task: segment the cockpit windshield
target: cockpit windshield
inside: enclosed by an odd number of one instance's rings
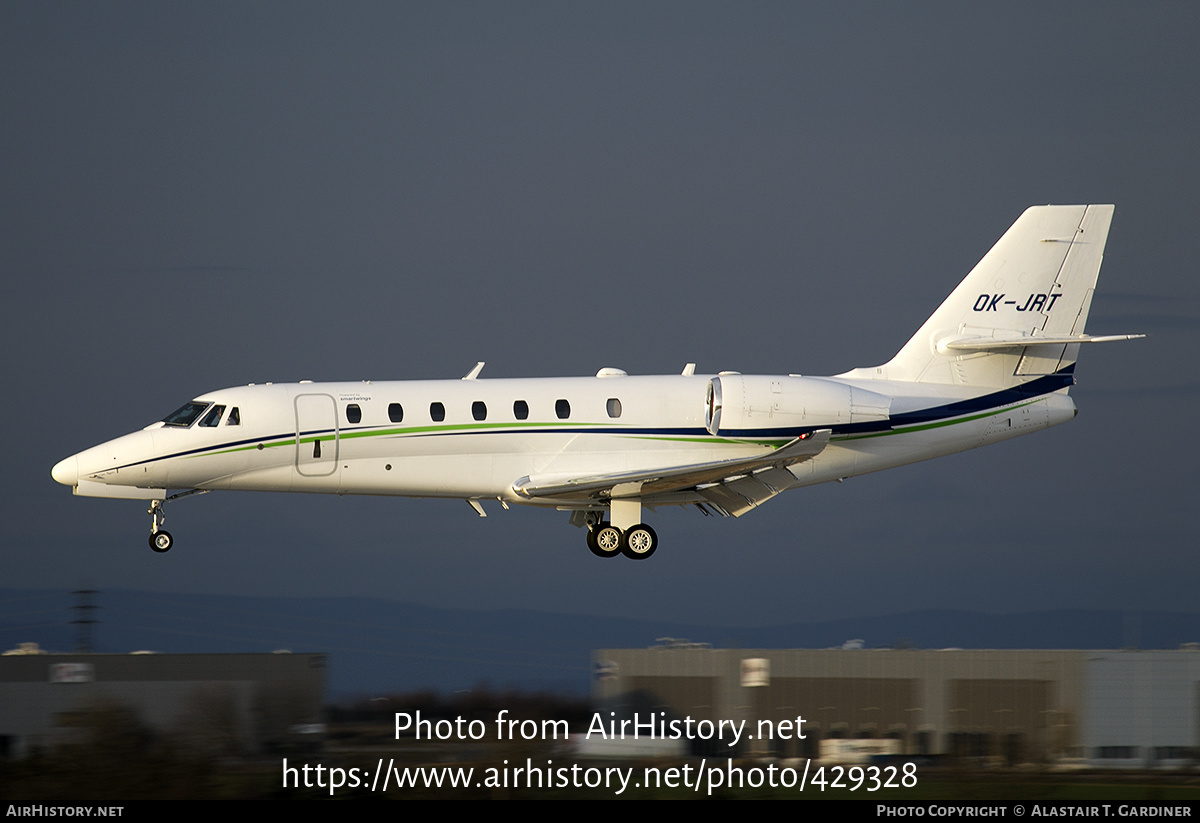
[[[163,419],[163,423],[170,426],[187,427],[191,426],[203,413],[211,404],[204,402],[193,401],[186,404],[174,412]]]
[[[225,409],[225,405],[214,405],[210,411],[201,420],[198,426],[205,427],[215,427],[219,425],[221,419]]]

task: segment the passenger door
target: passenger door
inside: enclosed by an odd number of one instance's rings
[[[305,394],[296,396],[294,402],[296,418],[296,466],[299,474],[306,476],[327,476],[335,471],[338,459],[339,435],[335,400],[332,396],[324,394]]]

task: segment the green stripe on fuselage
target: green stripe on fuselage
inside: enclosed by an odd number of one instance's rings
[[[300,438],[299,444],[307,444],[319,441],[387,436],[396,437],[442,433],[465,432],[481,433],[492,432],[500,433],[513,430],[578,428],[580,424],[543,422],[511,422],[503,423],[448,424],[372,430],[356,430]],[[832,439],[842,442],[920,432],[991,417],[1009,410],[1015,410],[1038,402],[1040,398],[1016,405],[1002,407],[975,414],[908,426],[887,431],[858,434],[835,435]],[[688,443],[743,445],[756,445],[778,448],[791,442],[790,438],[735,439],[713,437],[629,434],[620,436],[628,439]],[[295,435],[280,439],[206,452],[187,457],[201,457],[296,445]],[[596,424],[598,433],[607,431],[619,424]]]
[[[883,432],[869,433],[858,435],[847,435],[836,438],[840,441],[845,441],[919,432],[977,420],[997,415],[1006,411],[1019,409],[1037,402],[1042,398],[1038,398],[1018,405],[1006,406],[967,416],[914,425]]]

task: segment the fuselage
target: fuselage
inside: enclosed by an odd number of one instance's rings
[[[530,499],[514,491],[514,482],[526,477],[573,477],[653,470],[665,466],[704,464],[764,454],[809,431],[833,429],[829,447],[812,459],[789,468],[798,486],[820,483],[959,451],[1068,420],[1075,412],[1062,379],[984,395],[962,388],[833,378],[725,375],[694,375],[269,384],[241,386],[201,394],[172,422],[171,418],[74,455],[53,468],[54,479],[68,485],[142,489],[150,499],[169,489],[244,490],[462,498],[587,508],[590,502]],[[647,503],[688,503],[703,499],[692,492],[678,492]]]

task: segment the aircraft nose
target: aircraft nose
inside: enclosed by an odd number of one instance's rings
[[[74,455],[61,461],[54,466],[52,470],[52,476],[54,480],[62,484],[70,486],[74,486],[78,484],[79,473],[78,466],[78,456]]]

